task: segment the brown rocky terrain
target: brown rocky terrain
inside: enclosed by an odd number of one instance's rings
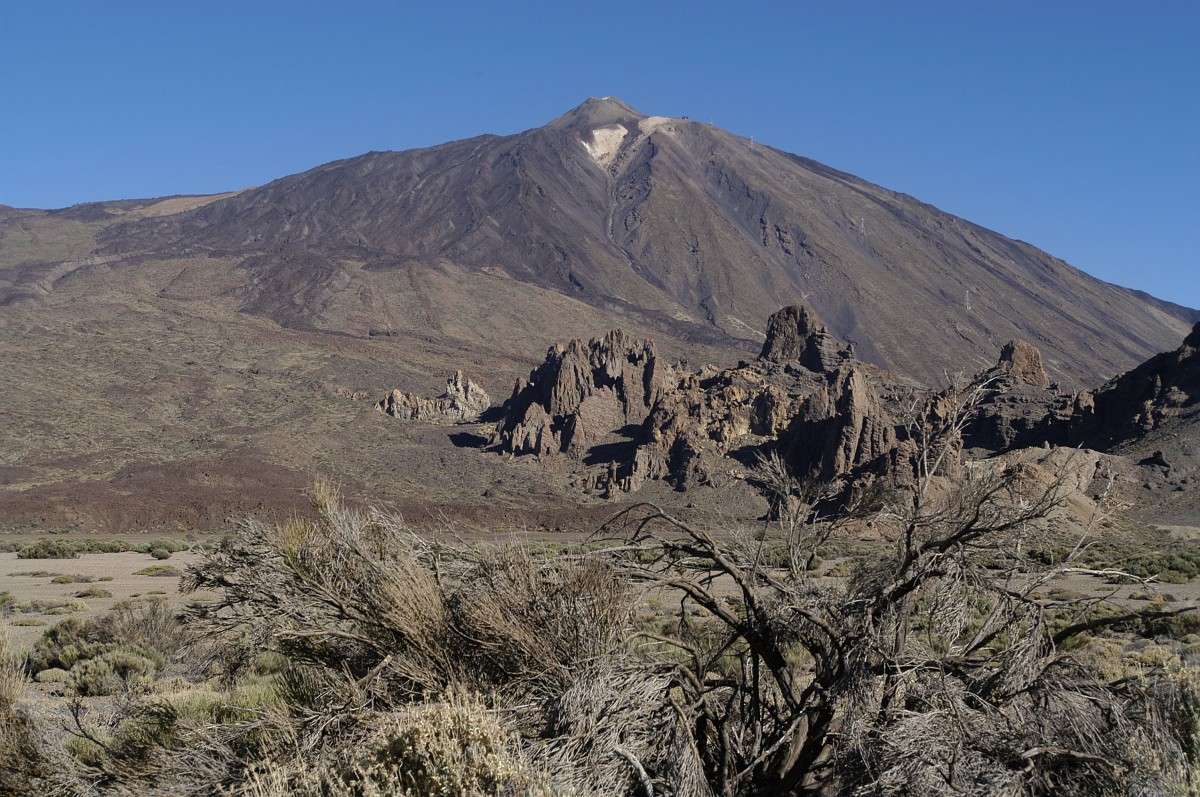
[[[989,367],[1005,340],[1024,339],[1037,346],[1039,367],[1021,347],[1010,353],[1012,377],[993,402],[996,423],[971,441],[987,452],[1036,442],[1050,412],[1069,417],[1093,394],[1081,391],[1176,345],[1197,318],[1193,311],[1099,282],[1044,253],[857,178],[689,120],[647,117],[608,97],[587,102],[546,126],[511,136],[485,136],[418,151],[370,153],[229,195],[93,203],[54,211],[0,208],[0,405],[0,524],[15,529],[123,530],[220,526],[233,517],[293,512],[317,474],[340,481],[349,493],[423,517],[557,525],[561,518],[600,516],[610,508],[580,490],[621,496],[634,485],[669,499],[679,484],[742,491],[740,472],[763,441],[794,441],[782,449],[794,466],[831,476],[875,462],[896,443],[903,407],[921,385],[938,386],[946,374]],[[587,340],[616,327],[626,331],[618,342],[563,345],[554,366],[520,389],[523,415],[450,427],[405,423],[371,410],[380,396],[393,414],[467,421],[480,409],[479,395],[465,383],[437,397],[446,374],[462,368],[490,396],[506,396],[555,341]],[[1150,403],[1172,409],[1156,424],[1134,423],[1138,435],[1187,436],[1186,386],[1163,382]],[[1195,449],[1166,439],[1159,445],[1178,480]],[[496,433],[497,443],[540,456],[506,461],[479,448]],[[804,307],[774,323],[764,323],[782,304]],[[1121,415],[1098,397],[1094,418]]]
[[[1144,489],[1174,488],[1172,500],[1155,502],[1147,517],[1166,511],[1181,522],[1195,522],[1198,490],[1193,472],[1200,432],[1196,365],[1200,323],[1178,350],[1160,355],[1093,391],[1066,393],[1048,381],[1038,348],[1018,339],[1002,347],[997,364],[965,383],[934,392],[854,359],[851,349],[838,345],[810,307],[786,307],[768,319],[768,336],[757,359],[728,369],[663,367],[649,341],[629,341],[619,330],[586,345],[577,340],[551,349],[544,364],[520,381],[503,409],[493,447],[510,454],[557,458],[579,474],[576,483],[610,497],[639,490],[650,481],[663,480],[681,492],[732,481],[755,481],[755,471],[772,455],[780,457],[797,478],[835,485],[844,496],[874,483],[897,485],[912,479],[923,425],[973,407],[964,419],[961,443],[943,460],[938,473],[953,477],[969,462],[1040,468],[1047,478],[1062,475],[1079,504],[1090,506],[1097,489],[1094,483],[1118,472],[1123,497],[1136,499],[1132,484],[1147,478]],[[1130,457],[1150,440],[1175,440],[1169,458],[1161,449],[1139,460]]]

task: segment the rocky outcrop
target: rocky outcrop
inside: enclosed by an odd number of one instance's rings
[[[640,427],[668,385],[671,370],[660,360],[652,341],[629,339],[622,330],[613,330],[603,338],[585,344],[579,340],[549,348],[545,362],[524,379],[518,380],[493,441],[502,450],[517,454],[547,454],[562,453],[581,457],[590,449],[613,435],[627,434],[630,426]]]
[[[836,342],[812,309],[793,305],[771,315],[767,337],[758,361],[721,372],[711,369],[687,376],[655,406],[646,425],[645,441],[629,474],[629,484],[636,486],[641,478],[668,478],[679,490],[710,482],[729,470],[729,454],[762,451],[773,446],[781,448],[797,474],[827,480],[842,477],[879,459],[895,447],[898,437],[895,421],[868,377],[868,367],[854,361],[851,349]]]
[[[787,459],[796,473],[827,481],[835,479],[876,462],[895,449],[898,441],[897,421],[884,407],[878,393],[868,380],[863,368],[857,364],[849,364],[829,373],[823,389],[815,392],[804,401],[790,423],[787,433],[781,441]]]
[[[802,306],[788,306],[774,313],[768,321],[767,336],[759,356],[760,360],[776,363],[795,361],[807,369],[816,372],[830,371],[854,358],[852,349],[839,343],[829,332],[818,316],[809,308]]]
[[[1022,340],[1012,340],[1002,348],[997,365],[975,377],[975,383],[984,387],[987,393],[964,432],[964,446],[980,453],[996,454],[1020,448],[1042,446],[1053,437],[1052,426],[1071,417],[1075,396],[1061,392],[1052,385],[1044,369],[1040,350],[1032,344]]]
[[[1008,376],[1014,384],[1045,388],[1049,388],[1051,383],[1044,369],[1040,350],[1032,344],[1020,339],[1014,339],[1002,348],[997,370]]]
[[[1110,381],[1094,392],[1081,395],[1076,402],[1073,415],[1067,423],[1056,424],[1056,433],[1069,444],[1082,445],[1099,450],[1107,450],[1127,440],[1148,433],[1185,414],[1200,413],[1200,322],[1185,339],[1179,349],[1157,355],[1136,368]]]
[[[390,394],[376,403],[376,409],[392,417],[436,423],[454,423],[475,421],[492,406],[490,397],[482,387],[465,377],[462,371],[458,371],[448,380],[445,393],[433,399],[428,399],[396,389]]]
[[[610,496],[639,489],[649,480],[665,480],[681,491],[701,485],[719,486],[727,476],[744,477],[760,454],[779,452],[796,477],[837,483],[848,492],[882,478],[895,485],[912,482],[920,440],[939,437],[948,450],[935,452],[938,476],[958,478],[969,459],[1095,439],[1096,430],[1146,428],[1165,413],[1187,410],[1200,400],[1200,324],[1180,350],[1157,357],[1095,393],[1066,394],[1050,382],[1037,347],[1017,339],[1003,346],[996,366],[977,375],[971,385],[984,393],[976,404],[957,389],[936,393],[901,382],[875,367],[853,359],[851,349],[836,342],[811,309],[788,306],[771,317],[760,359],[724,370],[707,365],[698,372],[680,373],[661,363],[651,342],[629,340],[619,330],[585,344],[579,341],[550,348],[545,362],[517,384],[492,442],[514,454],[568,454],[582,462],[574,482],[589,491]],[[956,426],[962,412],[970,412],[962,434],[945,437],[931,433]]]
[[[631,486],[635,487],[644,479],[669,478],[678,490],[709,482],[726,469],[723,459],[732,449],[763,444],[778,437],[787,428],[803,395],[816,387],[816,379],[798,373],[769,375],[763,366],[755,364],[719,372],[711,368],[681,378],[676,388],[666,393],[654,408],[645,426],[644,439],[631,472]]]

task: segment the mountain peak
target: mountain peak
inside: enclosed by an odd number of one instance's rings
[[[590,97],[581,104],[551,122],[549,126],[569,130],[591,129],[603,126],[617,124],[635,125],[639,121],[648,117],[612,95],[600,98]]]

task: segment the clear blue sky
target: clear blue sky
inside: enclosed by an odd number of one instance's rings
[[[341,2],[186,0],[61,2],[0,0],[0,204],[55,208],[83,201],[215,192],[246,187],[364,151],[420,147],[487,132],[504,134],[539,126],[591,96],[615,95],[648,114],[685,115],[829,164],[1045,249],[1094,275],[1197,308],[1200,300],[1200,3],[1188,1],[965,2],[623,2]]]

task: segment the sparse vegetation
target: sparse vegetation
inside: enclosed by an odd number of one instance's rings
[[[157,538],[141,543],[133,543],[117,540],[82,538],[45,538],[37,540],[16,540],[4,541],[1,547],[6,550],[15,551],[19,559],[74,559],[83,554],[114,553],[133,551],[154,555],[156,551],[166,553],[155,558],[168,558],[170,554],[191,549],[190,543],[170,538]],[[35,574],[45,574],[44,570]]]
[[[178,568],[168,565],[153,565],[137,570],[132,574],[136,575],[154,577],[173,577],[180,576],[181,572]]]
[[[1032,481],[1020,467],[956,467],[954,438],[972,399],[968,392],[954,410],[914,421],[916,481],[827,512],[832,490],[795,481],[780,462],[764,462],[780,495],[775,523],[763,532],[714,535],[647,504],[628,508],[585,544],[532,546],[447,544],[418,536],[392,514],[348,509],[327,486],[313,492],[314,516],[272,525],[249,521],[187,571],[185,587],[218,594],[216,602],[191,605],[181,621],[163,601],[123,602],[102,618],[65,620],[46,630],[25,662],[25,673],[72,701],[72,736],[64,751],[30,735],[29,761],[70,756],[53,778],[87,784],[95,794],[282,795],[642,795],[692,797],[759,795],[1070,795],[1182,793],[1196,769],[1199,697],[1191,662],[1200,653],[1200,620],[1138,575],[1095,566],[1096,546],[1065,544],[1056,528],[1062,481]],[[1061,585],[1065,572],[1099,571],[1137,587],[1126,602]],[[866,545],[850,532],[867,515],[880,541]],[[142,575],[179,573],[170,565],[152,565]],[[96,598],[108,591],[93,585],[77,594]]]
[[[78,574],[62,574],[51,579],[51,583],[58,584],[89,583],[96,580],[95,577]]]

